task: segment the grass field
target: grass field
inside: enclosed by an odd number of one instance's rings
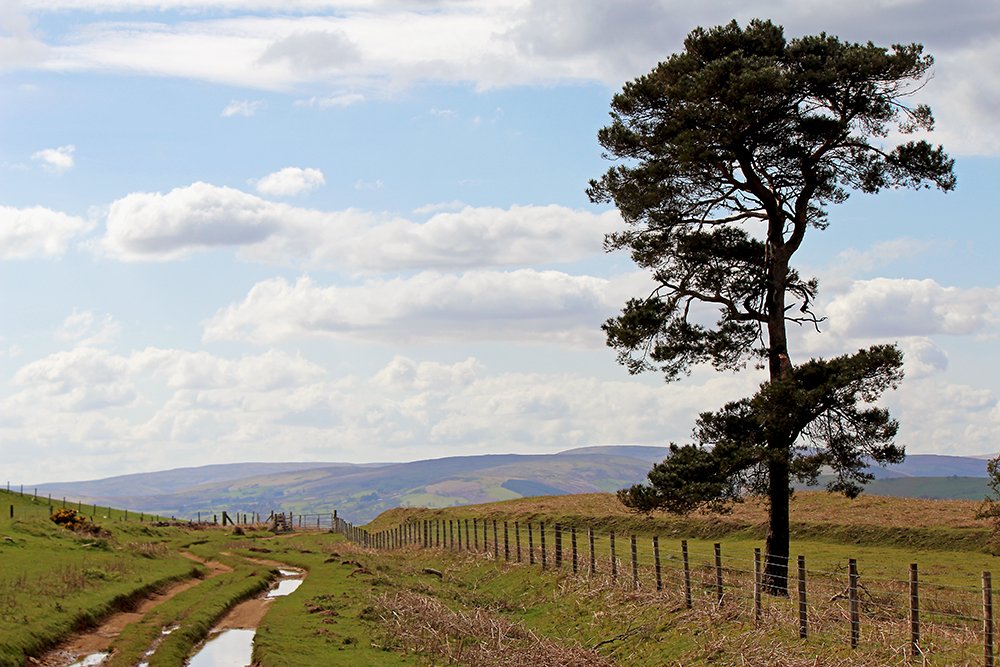
[[[763,596],[761,622],[753,620],[754,549],[761,547],[766,514],[760,504],[746,503],[727,516],[634,515],[607,494],[523,499],[441,510],[398,509],[387,512],[366,528],[373,533],[429,520],[442,522],[444,542],[440,548],[368,549],[346,541],[342,535],[318,532],[276,535],[266,530],[158,526],[113,512],[97,522],[108,532],[99,536],[73,533],[48,521],[48,507],[16,494],[0,495],[16,516],[0,519],[0,665],[17,665],[147,595],[186,578],[194,584],[127,626],[113,641],[110,666],[133,665],[152,648],[150,667],[180,665],[226,611],[269,586],[279,562],[308,572],[295,594],[275,600],[257,630],[254,664],[272,666],[435,664],[502,665],[870,665],[909,664],[908,577],[910,563],[920,566],[923,665],[982,664],[980,574],[997,564],[989,549],[989,525],[974,518],[977,503],[868,497],[852,501],[817,493],[797,493],[793,505],[793,556],[803,554],[807,565],[809,637],[798,638],[798,600]],[[846,576],[848,559],[857,559],[862,582],[860,647],[850,649]],[[477,528],[476,550],[458,549],[453,536],[468,521]],[[687,541],[692,606],[685,603],[681,540]],[[715,543],[720,545],[723,570],[723,602],[715,596]],[[562,525],[563,562],[555,568],[555,523]],[[540,524],[546,525],[546,570],[541,570]],[[661,591],[657,585],[652,537],[658,537]],[[577,574],[573,572],[571,528],[577,528]],[[616,577],[612,577],[610,533],[616,533]],[[637,588],[633,580],[630,537],[635,534]],[[589,529],[594,532],[594,573],[590,572]],[[507,523],[508,553],[503,550],[503,522]],[[528,541],[534,546],[535,565],[529,565]],[[517,563],[517,536],[521,542],[521,563]]]

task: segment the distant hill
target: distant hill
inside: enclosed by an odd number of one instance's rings
[[[450,457],[400,463],[357,464],[313,462],[224,464],[127,475],[99,480],[38,485],[39,493],[181,517],[227,510],[249,512],[292,511],[298,513],[326,513],[337,509],[344,517],[356,522],[367,521],[386,509],[401,506],[443,507],[539,495],[608,492],[643,481],[651,466],[668,455],[668,448],[624,445],[584,447],[546,455],[505,454]],[[985,493],[986,460],[967,457],[912,455],[902,465],[871,469],[878,479],[871,486],[869,493],[934,498],[982,498]]]

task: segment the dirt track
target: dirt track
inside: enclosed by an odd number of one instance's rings
[[[153,609],[177,595],[198,585],[205,580],[233,570],[229,566],[213,561],[205,561],[187,552],[182,552],[181,555],[205,566],[208,570],[208,575],[203,579],[191,578],[177,583],[140,601],[132,611],[114,613],[107,618],[97,627],[74,636],[47,653],[40,659],[30,659],[33,664],[45,667],[66,667],[86,656],[96,653],[106,652],[125,627],[140,620]]]

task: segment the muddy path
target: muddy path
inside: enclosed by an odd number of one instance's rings
[[[232,571],[231,567],[219,562],[202,559],[188,552],[181,552],[181,555],[204,566],[208,572],[204,578],[192,577],[171,585],[160,591],[155,592],[138,602],[132,610],[113,613],[105,619],[96,627],[72,636],[55,648],[38,658],[29,658],[30,664],[44,667],[66,667],[75,663],[87,656],[107,652],[113,642],[128,625],[140,621],[148,613],[179,594],[223,573]]]

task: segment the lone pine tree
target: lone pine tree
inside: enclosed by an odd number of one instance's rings
[[[905,452],[892,442],[898,426],[883,409],[861,407],[901,381],[903,357],[895,346],[878,346],[847,356],[792,365],[785,331],[789,322],[818,328],[822,318],[813,311],[818,281],[801,277],[790,262],[809,232],[827,227],[827,208],[856,192],[876,193],[885,188],[955,188],[953,162],[941,147],[905,136],[934,127],[928,106],[906,102],[925,82],[933,61],[918,44],[884,47],[843,42],[825,34],[786,40],[782,27],[756,19],[743,28],[736,23],[690,32],[681,51],[625,86],[612,100],[611,123],[597,135],[606,155],[618,162],[587,191],[593,202],[613,202],[628,225],[605,239],[608,250],[628,249],[637,265],[650,271],[656,287],[647,297],[629,299],[621,314],[604,323],[607,341],[631,373],[659,369],[669,381],[687,373],[693,364],[710,363],[719,370],[738,370],[751,360],[768,369],[770,378],[756,395],[699,417],[694,433],[697,444],[673,448],[673,455],[650,471],[649,483],[619,492],[623,502],[636,508],[684,511],[734,500],[749,492],[767,494],[770,514],[766,545],[765,586],[771,593],[787,594],[790,481],[815,479],[822,466],[831,466],[837,476],[830,488],[855,496],[866,480],[865,461],[898,462]]]

